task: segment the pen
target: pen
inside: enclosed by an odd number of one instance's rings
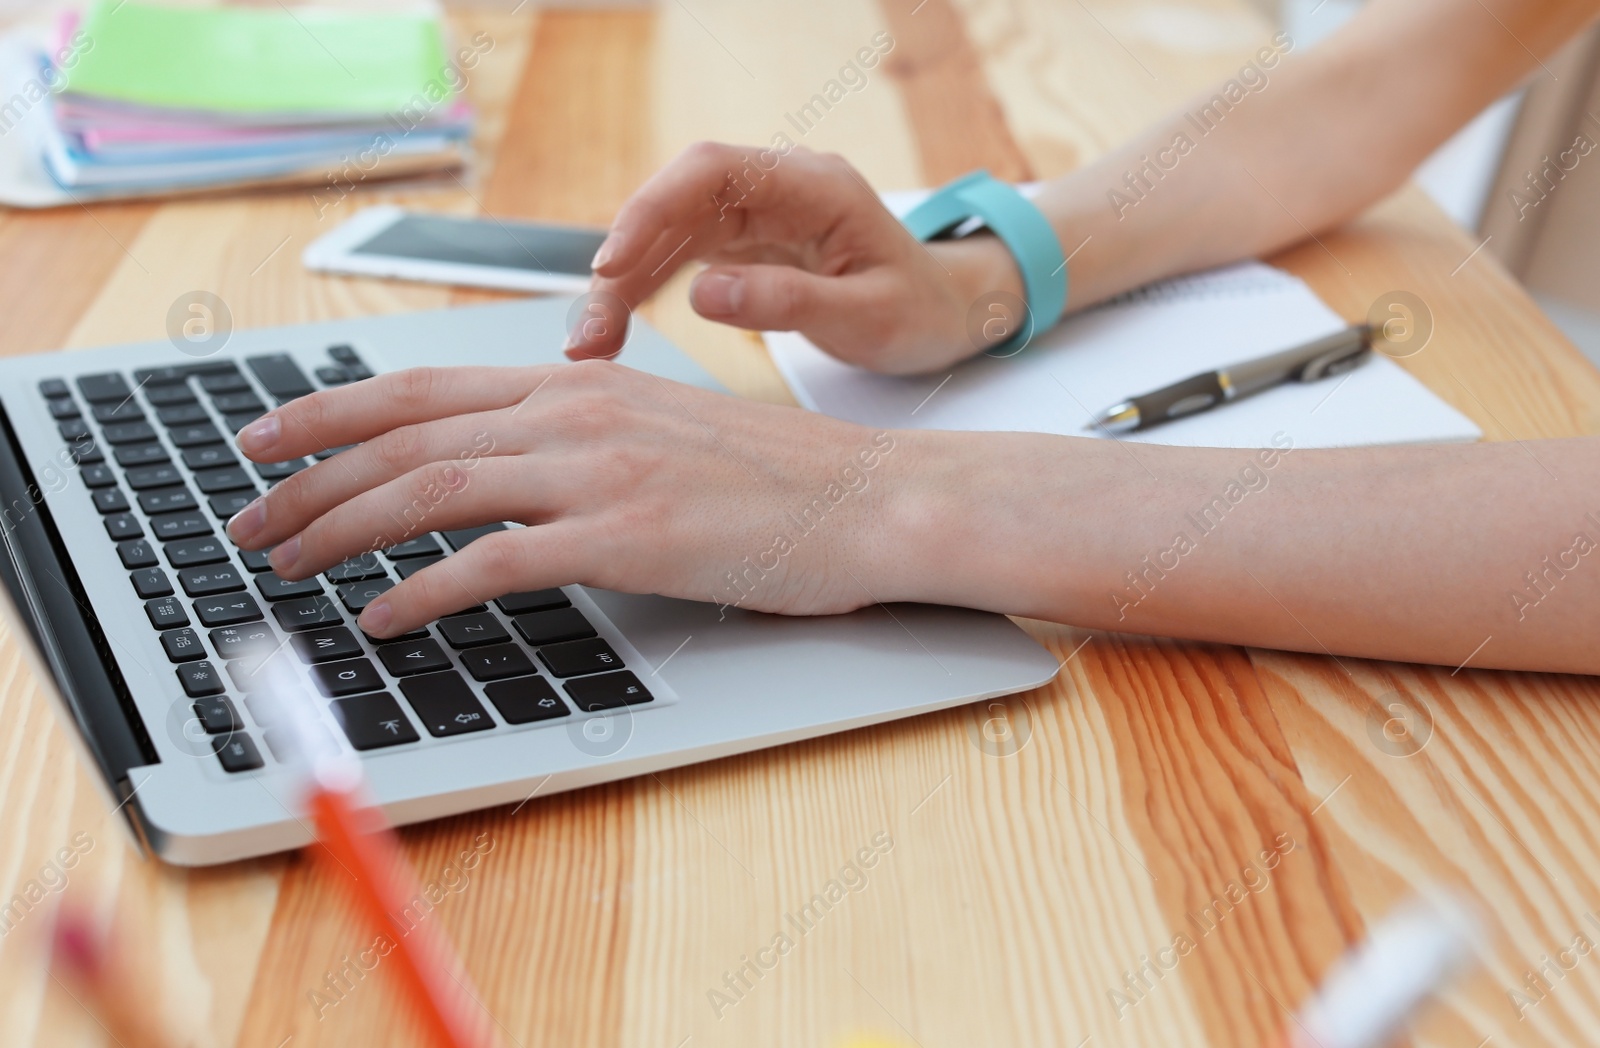
[[[1364,323],[1284,351],[1196,375],[1168,386],[1118,403],[1095,415],[1087,429],[1104,429],[1113,433],[1131,432],[1200,412],[1290,381],[1311,382],[1350,370],[1359,365],[1371,351],[1372,328]]]

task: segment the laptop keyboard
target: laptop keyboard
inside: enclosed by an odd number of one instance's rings
[[[292,654],[304,664],[354,750],[385,750],[422,741],[417,727],[435,739],[545,721],[652,701],[653,696],[559,588],[511,594],[440,620],[403,637],[362,645],[354,616],[398,582],[505,524],[417,536],[382,552],[360,555],[308,580],[288,581],[271,572],[265,551],[240,551],[223,530],[223,523],[264,489],[312,464],[305,460],[256,465],[236,455],[230,436],[277,404],[308,394],[316,387],[287,353],[170,366],[45,380],[38,385],[129,578],[129,613],[140,607],[174,667],[177,688],[189,699],[223,769],[232,774],[260,769],[266,764],[256,733],[274,759],[285,760],[284,735],[271,723],[273,706],[258,693],[260,660]],[[327,365],[314,369],[317,381],[329,387],[372,377],[352,346],[330,346]],[[319,460],[345,449],[317,452]],[[486,709],[475,683],[498,717]]]

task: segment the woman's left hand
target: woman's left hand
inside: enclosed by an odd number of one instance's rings
[[[359,444],[282,481],[228,522],[229,533],[245,550],[273,547],[269,563],[286,580],[306,579],[353,556],[425,534],[508,520],[528,525],[485,536],[400,583],[364,610],[358,624],[373,637],[391,637],[506,593],[577,583],[630,592],[654,593],[790,614],[840,613],[880,600],[905,599],[890,577],[904,550],[895,540],[895,493],[911,475],[909,434],[875,431],[810,412],[734,399],[600,360],[573,364],[509,368],[450,367],[412,369],[305,396],[273,411],[240,431],[237,445],[254,462],[274,462],[303,457],[328,448]]]

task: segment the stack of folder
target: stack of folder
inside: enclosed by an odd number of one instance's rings
[[[178,7],[124,0],[100,0],[61,18],[54,47],[38,56],[41,77],[51,86],[49,120],[41,121],[36,143],[49,176],[65,189],[99,197],[277,184],[321,184],[335,196],[365,182],[457,170],[467,163],[474,116],[463,95],[473,68],[494,42],[484,34],[451,55],[437,9],[426,7],[400,12],[353,12],[305,7]]]

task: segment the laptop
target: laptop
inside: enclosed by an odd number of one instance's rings
[[[392,823],[405,824],[528,799],[1034,688],[1054,677],[1059,663],[1006,617],[962,609],[915,605],[875,606],[842,616],[776,617],[720,605],[572,587],[502,595],[401,639],[376,644],[355,626],[355,614],[381,591],[501,525],[427,535],[345,562],[316,579],[291,584],[270,573],[264,555],[236,549],[221,527],[249,499],[315,460],[256,465],[236,454],[231,435],[268,408],[320,389],[415,365],[557,362],[571,300],[541,300],[238,332],[202,357],[180,339],[0,360],[0,564],[18,638],[28,638],[69,722],[142,848],[170,864],[209,865],[299,847],[310,841],[273,704],[259,693],[263,660],[278,660],[315,699],[327,735],[360,757],[372,794]],[[713,390],[719,384],[660,335],[638,322],[622,359],[630,366]]]

